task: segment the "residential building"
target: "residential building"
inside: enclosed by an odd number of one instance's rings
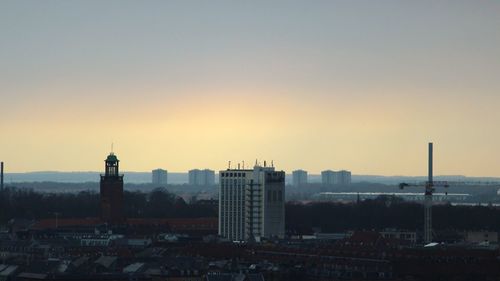
[[[351,184],[351,173],[350,171],[342,170],[337,172],[336,171],[337,179],[336,184],[344,185],[348,185]]]
[[[326,170],[321,172],[322,182],[323,185],[346,185],[351,184],[351,172],[349,171],[344,170],[338,171]]]
[[[284,237],[285,223],[285,211],[284,207],[285,197],[285,171],[275,171],[274,167],[269,167],[256,165],[253,169],[227,169],[219,173],[219,235],[233,241],[259,241],[263,238]]]
[[[334,181],[335,176],[335,172],[331,170],[326,170],[321,172],[322,184],[325,185],[331,185],[335,184]]]
[[[194,169],[189,171],[189,183],[190,185],[201,186],[211,186],[215,184],[215,172],[212,170],[206,169],[202,170],[198,169]]]
[[[159,186],[166,185],[168,184],[168,172],[167,170],[159,169],[154,169],[156,170],[152,170],[152,184]]]
[[[308,172],[300,169],[292,172],[292,177],[293,181],[292,182],[293,186],[302,186],[307,184],[308,180]]]
[[[395,229],[385,229],[379,233],[385,238],[388,239],[397,239],[399,240],[408,242],[410,244],[416,244],[417,240],[417,236],[416,232],[412,231],[408,231]]]

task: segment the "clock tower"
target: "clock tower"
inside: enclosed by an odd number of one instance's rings
[[[119,161],[115,154],[112,151],[105,160],[105,174],[101,174],[100,179],[100,199],[101,219],[105,222],[114,224],[123,222],[124,217],[123,214],[123,175],[119,175]]]

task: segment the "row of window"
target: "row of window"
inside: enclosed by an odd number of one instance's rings
[[[229,182],[221,181],[220,186],[222,188],[243,188],[247,185],[244,183],[239,183],[235,182],[238,180],[234,180],[234,183]]]
[[[223,172],[219,174],[221,175],[219,176],[224,177],[246,177],[246,173],[230,172]]]

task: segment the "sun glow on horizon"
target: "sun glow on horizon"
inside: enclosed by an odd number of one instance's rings
[[[260,1],[250,4],[227,3],[223,5],[192,3],[187,1],[155,2],[148,5],[110,1],[97,5],[88,1],[29,3],[13,2],[0,3],[0,36],[2,40],[0,88],[0,160],[5,161],[11,172],[50,170],[73,171],[102,170],[102,157],[109,153],[109,145],[113,140],[125,170],[146,171],[159,167],[179,172],[198,167],[224,169],[230,161],[273,160],[278,168],[288,171],[301,168],[315,174],[325,169],[347,169],[356,174],[425,175],[426,143],[432,140],[436,146],[436,173],[476,176],[500,176],[500,157],[495,157],[500,141],[499,123],[500,86],[497,75],[500,71],[499,3],[412,3],[385,1],[365,1],[362,9],[358,3],[331,1],[317,3],[293,2],[286,5]]]

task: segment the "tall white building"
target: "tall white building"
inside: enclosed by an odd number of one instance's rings
[[[189,183],[190,185],[201,186],[210,186],[215,184],[215,172],[212,170],[206,169],[202,170],[198,169],[193,169],[188,172],[189,178]]]
[[[321,172],[322,182],[323,185],[346,185],[351,184],[351,172],[349,171],[344,170],[338,171],[326,170]]]
[[[152,184],[159,185],[166,185],[168,182],[168,172],[167,170],[159,169],[154,169],[156,170],[152,170]]]
[[[293,186],[299,186],[306,185],[308,181],[308,172],[300,169],[292,172],[292,182]]]
[[[229,169],[219,172],[219,235],[233,241],[259,241],[263,238],[270,238],[274,237],[283,238],[285,233],[285,171],[275,171],[274,167],[269,167],[255,166],[254,169]]]

